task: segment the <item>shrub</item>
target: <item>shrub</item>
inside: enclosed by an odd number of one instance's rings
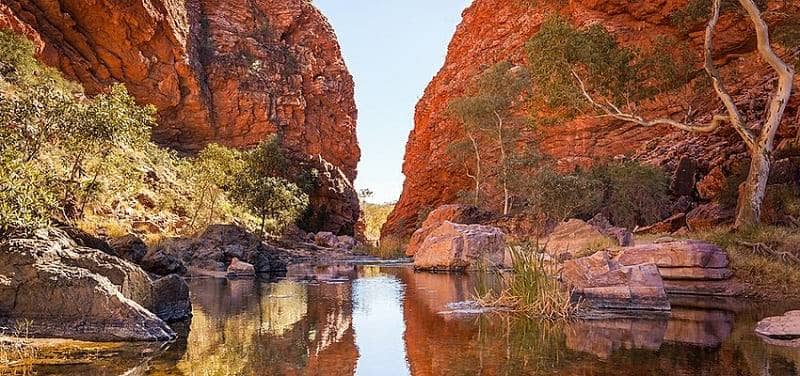
[[[271,220],[272,230],[279,231],[289,224],[297,221],[307,208],[309,204],[309,196],[295,184],[276,175],[282,172],[288,164],[288,160],[284,157],[282,149],[271,139],[263,142],[244,156],[244,164],[240,174],[236,175],[236,183],[232,190],[232,198],[260,219],[260,228],[263,236],[267,220]]]
[[[228,192],[234,188],[238,177],[243,173],[245,166],[242,153],[238,150],[212,143],[205,147],[192,162],[191,167],[192,171],[191,178],[199,189],[199,197],[193,203],[194,207],[190,225],[193,229],[202,211],[207,210],[208,213],[204,224],[210,224],[214,218],[216,207]]]
[[[23,161],[19,156],[9,151],[0,153],[0,236],[12,231],[24,231],[44,226],[49,223],[50,215],[56,204],[53,176],[38,168],[32,163]]]
[[[369,240],[376,241],[380,238],[380,231],[383,225],[394,208],[394,203],[380,204],[375,204],[362,201],[361,206],[363,218],[366,226],[365,235]]]
[[[587,86],[587,90],[602,98],[619,103],[631,103],[650,98],[661,92],[674,90],[689,82],[695,57],[685,52],[677,58],[665,52],[663,48],[677,43],[662,37],[656,38],[653,49],[641,50],[623,46],[602,26],[596,23],[584,29],[577,29],[560,16],[552,16],[545,21],[540,29],[527,43],[525,47],[527,53],[531,80],[535,86],[532,102],[531,115],[537,117],[537,123],[558,124],[560,120],[570,119],[584,112],[589,105],[583,96],[573,73],[580,75]]]
[[[584,174],[559,174],[552,169],[548,168],[542,170],[532,178],[527,188],[529,209],[533,211],[544,215],[559,222],[569,218],[591,216],[598,210],[604,197],[604,188],[601,183]]]
[[[611,222],[617,225],[632,228],[638,225],[648,225],[662,219],[669,201],[668,191],[669,185],[669,179],[665,172],[659,168],[632,161],[611,163],[594,168],[588,173],[592,178],[602,183],[604,194],[601,211],[606,215]]]

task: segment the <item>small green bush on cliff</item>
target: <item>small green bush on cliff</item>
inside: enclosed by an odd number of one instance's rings
[[[655,39],[653,48],[644,50],[623,46],[601,24],[594,24],[584,29],[575,28],[565,19],[559,16],[552,16],[545,21],[540,29],[526,44],[531,80],[535,86],[531,102],[531,113],[539,123],[558,124],[558,120],[567,120],[589,109],[589,104],[582,95],[579,84],[574,75],[581,76],[590,92],[611,102],[624,103],[633,103],[650,98],[656,94],[673,90],[689,82],[696,58],[685,50],[677,56],[670,55],[664,47],[674,45],[679,42],[662,37]]]

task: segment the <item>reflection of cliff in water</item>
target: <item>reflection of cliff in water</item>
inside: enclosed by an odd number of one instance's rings
[[[765,345],[751,333],[755,322],[765,314],[749,311],[735,301],[715,302],[705,298],[684,297],[676,299],[671,314],[647,317],[625,318],[620,317],[562,323],[553,323],[495,314],[478,317],[443,315],[446,303],[470,299],[476,276],[444,274],[417,274],[409,270],[400,270],[396,273],[406,285],[404,304],[405,342],[410,367],[414,375],[530,374],[599,375],[705,374],[710,375],[797,375],[800,370],[800,354],[798,350],[777,348]]]
[[[271,284],[247,280],[228,281],[224,280],[200,280],[191,282],[193,294],[194,315],[187,341],[190,345],[174,367],[186,375],[200,372],[210,375],[292,374],[353,374],[357,357],[351,320],[350,284],[320,284],[309,288],[307,284],[285,281]]]

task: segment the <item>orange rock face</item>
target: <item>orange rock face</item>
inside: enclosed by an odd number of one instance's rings
[[[512,0],[475,0],[463,14],[463,19],[450,43],[444,66],[430,84],[416,107],[415,124],[407,144],[403,171],[406,177],[401,197],[382,232],[383,236],[408,237],[418,225],[417,218],[422,209],[455,202],[459,192],[470,187],[471,181],[460,163],[454,163],[447,151],[447,146],[464,138],[461,125],[447,116],[445,109],[451,100],[462,95],[471,78],[497,62],[507,60],[516,65],[525,65],[524,45],[536,32],[549,14],[558,13],[578,27],[600,22],[625,45],[648,48],[658,36],[666,36],[689,44],[698,57],[702,55],[703,22],[691,25],[686,33],[674,25],[670,16],[687,5],[688,0],[629,1],[625,0],[559,1],[540,1],[533,5],[529,2]],[[518,147],[523,148],[536,142],[543,152],[555,158],[560,168],[568,169],[621,155],[630,156],[672,169],[681,156],[688,154],[700,161],[703,172],[746,155],[745,148],[729,128],[722,129],[709,136],[692,135],[666,128],[644,128],[606,118],[586,116],[555,125],[539,127],[537,135],[528,128],[518,129],[520,136]],[[764,79],[770,72],[754,53],[754,33],[746,19],[729,12],[722,18],[715,37],[717,59],[728,88],[754,125],[763,117],[763,105],[753,105],[763,93],[769,92],[771,82]],[[686,95],[658,95],[640,106],[640,111],[650,117],[671,116],[682,119],[685,112],[678,103],[687,103]],[[692,100],[692,107],[698,114],[709,114],[720,109],[719,101],[710,90]],[[785,116],[781,134],[794,136],[798,101],[795,95]],[[769,8],[779,8],[790,17],[797,17],[800,6],[797,2],[769,1]],[[487,183],[485,189],[486,197],[501,197],[502,192]],[[489,166],[500,152],[488,149],[483,157]],[[773,26],[787,19],[768,19]],[[696,69],[702,76],[702,66]]]
[[[156,141],[187,151],[197,150],[210,141],[237,147],[252,146],[272,134],[279,134],[287,147],[311,155],[319,155],[344,171],[351,180],[355,178],[360,152],[356,139],[356,111],[353,92],[353,81],[344,64],[334,32],[325,18],[310,2],[302,0],[260,0],[247,2],[214,0],[168,1],[164,0],[115,2],[102,0],[90,3],[74,0],[3,0],[8,5],[1,9],[0,28],[21,29],[5,19],[19,19],[27,27],[37,31],[44,43],[43,61],[59,68],[69,77],[82,83],[89,94],[98,92],[114,82],[124,82],[139,102],[155,105],[159,111],[159,125],[154,134]]]
[[[78,0],[4,0],[0,7],[0,28],[24,34],[38,44],[42,61],[59,68],[68,78],[81,82],[89,94],[99,93],[116,81],[124,83],[139,103],[155,105],[158,110],[158,125],[153,134],[156,142],[190,153],[211,142],[242,148],[253,146],[270,135],[277,134],[284,145],[293,152],[312,157],[320,156],[346,177],[347,192],[319,205],[324,208],[342,207],[347,210],[324,214],[350,218],[331,227],[336,232],[350,233],[358,215],[358,205],[352,185],[360,155],[356,137],[356,112],[353,80],[344,63],[335,34],[325,17],[307,0],[272,0],[238,1],[211,0],[95,1],[89,3]]]

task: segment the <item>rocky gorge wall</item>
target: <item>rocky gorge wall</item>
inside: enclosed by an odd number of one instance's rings
[[[525,65],[525,44],[537,31],[548,15],[557,13],[579,28],[599,22],[624,45],[649,48],[659,36],[675,39],[675,50],[663,53],[678,53],[681,44],[688,44],[689,50],[701,57],[705,19],[682,26],[676,25],[674,15],[689,6],[689,0],[630,1],[626,0],[553,1],[476,0],[463,13],[463,19],[450,43],[444,65],[428,86],[416,108],[415,125],[409,136],[403,169],[406,178],[400,199],[382,230],[382,237],[405,238],[417,227],[422,214],[440,205],[455,202],[459,192],[472,184],[461,165],[453,162],[446,147],[464,137],[461,125],[446,115],[448,103],[463,94],[471,79],[493,64],[506,60],[518,65]],[[645,128],[607,118],[584,116],[552,126],[541,127],[535,132],[529,127],[519,127],[518,149],[538,145],[542,152],[554,158],[558,166],[565,169],[588,165],[596,161],[624,155],[665,167],[668,172],[674,171],[681,157],[688,155],[696,159],[702,176],[719,167],[730,170],[732,161],[747,157],[745,147],[730,128],[723,128],[711,135],[695,135],[667,128]],[[771,72],[754,54],[754,34],[747,20],[734,12],[723,15],[715,37],[717,63],[730,90],[750,123],[755,124],[763,117],[765,96],[771,89]],[[683,118],[685,110],[679,104],[690,100],[694,113],[709,114],[722,108],[710,88],[707,92],[694,92],[686,86],[676,92],[683,94],[664,94],[640,104],[640,111],[650,117],[668,117]],[[770,26],[783,25],[798,17],[800,1],[769,1],[767,16]],[[787,149],[787,143],[797,132],[798,96],[794,95],[785,116],[778,139],[779,151]],[[496,159],[498,151],[489,149],[483,158]],[[496,187],[486,187],[489,197],[494,193],[501,194]],[[698,77],[702,77],[702,68],[699,64],[693,68]],[[796,52],[778,48],[783,56]]]
[[[0,6],[0,28],[24,34],[37,44],[44,62],[61,70],[67,78],[80,82],[90,96],[117,82],[124,83],[140,104],[153,104],[158,110],[158,125],[153,131],[154,141],[181,151],[194,152],[211,142],[246,149],[276,133],[284,146],[293,152],[312,158],[319,156],[339,171],[327,174],[335,178],[346,177],[342,182],[323,182],[321,186],[332,186],[346,194],[320,193],[327,201],[315,204],[323,210],[343,210],[321,215],[344,220],[325,229],[350,233],[358,215],[358,203],[351,183],[356,178],[360,151],[356,137],[356,111],[353,80],[346,67],[334,31],[324,16],[309,0],[140,0],[124,1],[100,0],[89,2],[74,0],[3,0]]]

